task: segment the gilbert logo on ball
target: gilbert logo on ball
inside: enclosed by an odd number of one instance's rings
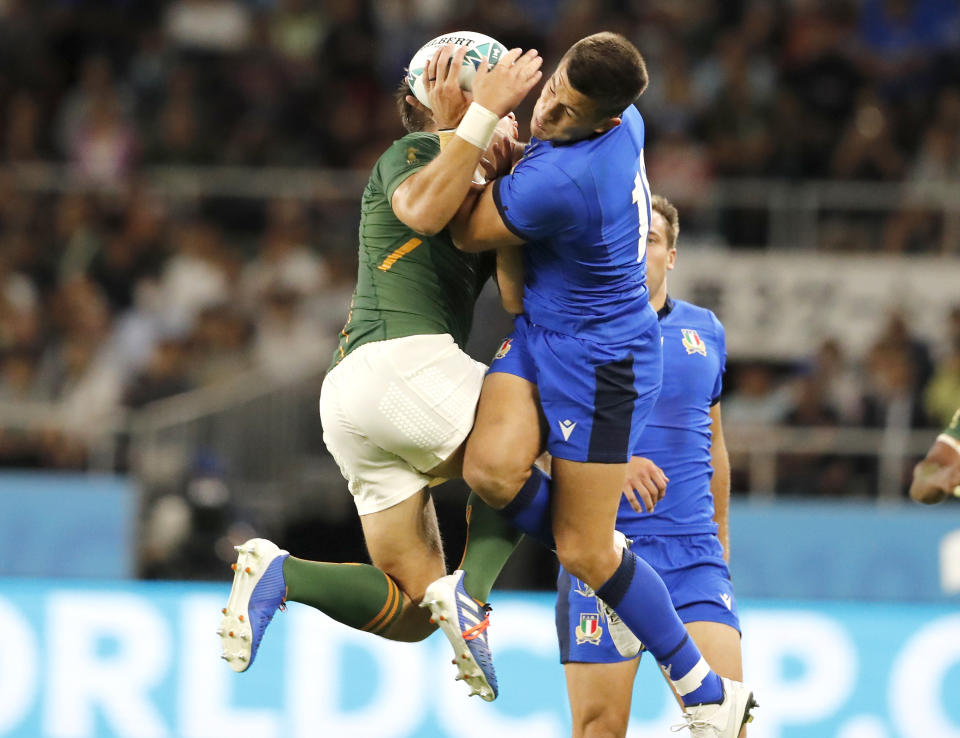
[[[484,56],[488,59],[491,66],[495,65],[507,50],[504,46],[491,37],[484,34],[470,31],[457,31],[439,36],[426,43],[415,53],[408,66],[407,84],[417,99],[428,108],[429,104],[423,80],[425,66],[439,48],[446,45],[465,46],[469,48],[460,70],[459,79],[460,86],[465,90],[471,90],[474,76]]]

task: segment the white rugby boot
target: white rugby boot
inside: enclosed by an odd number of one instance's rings
[[[685,724],[673,726],[672,730],[676,732],[689,728],[691,738],[738,738],[742,727],[754,719],[750,711],[759,706],[755,699],[751,690],[745,684],[725,678],[721,678],[725,698],[718,704],[704,704],[687,707],[684,711]]]
[[[429,609],[432,616],[430,622],[438,625],[453,647],[455,656],[453,662],[458,668],[457,680],[465,681],[470,688],[470,696],[478,695],[485,701],[493,701],[498,696],[498,686],[489,645],[487,630],[489,623],[490,606],[477,601],[466,592],[463,585],[464,571],[459,570],[437,580],[427,587],[420,607]]]
[[[254,538],[235,548],[238,553],[238,560],[232,567],[235,573],[227,605],[221,611],[223,616],[217,632],[221,639],[222,657],[235,672],[244,672],[253,662],[265,631],[276,611],[285,609],[286,586],[283,574],[283,562],[290,554],[266,539]]]

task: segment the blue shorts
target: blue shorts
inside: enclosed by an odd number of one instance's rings
[[[501,345],[489,369],[490,373],[508,373],[526,379],[537,386],[541,405],[549,429],[545,447],[553,457],[579,462],[626,463],[649,417],[660,391],[662,372],[662,360],[659,323],[654,317],[643,334],[635,340],[622,343],[600,343],[570,336],[531,323],[524,314],[515,319],[513,333]]]
[[[740,625],[728,567],[723,558],[722,547],[716,535],[703,534],[686,536],[641,536],[632,542],[631,551],[651,565],[664,581],[678,614],[683,622],[714,622],[726,624],[740,631]],[[561,567],[558,579],[558,595],[556,605],[556,619],[561,663],[614,663],[631,660],[621,656],[611,640],[603,613],[592,590]]]

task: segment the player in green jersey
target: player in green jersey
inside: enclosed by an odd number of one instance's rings
[[[926,504],[934,504],[942,501],[950,496],[960,497],[960,409],[959,407],[947,428],[937,437],[924,459],[915,466],[909,495],[918,502]]]
[[[485,258],[459,252],[444,229],[471,190],[471,183],[455,173],[465,167],[476,170],[484,153],[506,166],[504,131],[516,138],[516,120],[506,115],[540,79],[540,56],[511,49],[489,72],[485,69],[474,79],[473,98],[501,116],[498,135],[481,141],[466,128],[451,137],[442,152],[437,131],[450,127],[463,117],[463,99],[456,76],[467,49],[442,48],[434,59],[428,87],[433,113],[422,131],[414,131],[393,143],[376,164],[362,198],[358,282],[345,327],[321,392],[320,409],[326,446],[337,461],[355,499],[372,565],[317,562],[296,559],[266,539],[253,539],[240,546],[234,581],[219,631],[225,660],[236,671],[244,671],[252,663],[267,625],[287,599],[311,605],[344,624],[395,640],[419,641],[434,630],[427,611],[417,607],[428,584],[445,574],[445,563],[429,486],[438,479],[460,476],[464,441],[470,431],[486,367],[464,353],[475,301],[493,266]]]

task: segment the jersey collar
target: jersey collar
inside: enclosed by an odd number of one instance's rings
[[[660,309],[657,314],[658,320],[662,320],[673,311],[674,306],[674,302],[671,297],[667,295],[664,305]]]

